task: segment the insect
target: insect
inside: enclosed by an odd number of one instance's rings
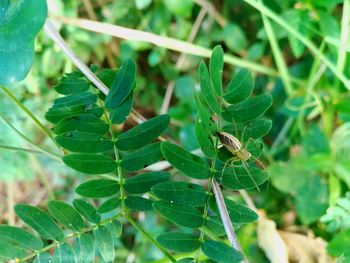
[[[219,131],[218,134],[219,139],[222,145],[230,152],[234,155],[233,157],[229,158],[226,162],[222,171],[222,176],[228,164],[230,164],[235,175],[238,182],[239,180],[234,169],[233,163],[237,162],[241,162],[243,168],[246,172],[254,184],[257,189],[259,190],[259,188],[252,176],[250,172],[249,167],[248,160],[252,159],[257,162],[257,163],[260,167],[264,169],[264,165],[254,156],[246,148],[242,147],[242,145],[240,141],[234,136],[233,135],[223,131]]]

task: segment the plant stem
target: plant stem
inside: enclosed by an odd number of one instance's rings
[[[279,47],[278,42],[270,22],[268,18],[265,15],[261,14],[262,16],[263,22],[271,47],[274,58],[278,69],[281,74],[281,78],[283,82],[286,92],[289,96],[292,92],[293,88],[290,82],[290,78],[285,60],[284,60],[282,52]]]
[[[54,143],[58,148],[60,148],[54,139],[52,134],[48,128],[41,123],[39,119],[37,119],[33,113],[22,103],[18,100],[12,92],[5,87],[1,86],[2,89],[9,98],[13,100],[14,103],[18,106],[35,122],[48,136]]]
[[[350,90],[350,82],[348,78],[344,74],[338,70],[332,61],[324,54],[319,52],[317,47],[308,39],[296,30],[285,21],[272,11],[263,4],[258,2],[254,0],[242,0],[259,11],[263,14],[270,18],[282,27],[306,46],[315,56],[319,56],[323,62],[342,82],[346,88]]]
[[[41,151],[34,150],[25,148],[10,146],[0,144],[0,148],[6,149],[7,150],[20,151],[29,153],[42,154],[44,153]]]
[[[107,86],[84,64],[75,54],[68,46],[58,32],[53,24],[48,20],[47,20],[44,26],[44,29],[46,33],[67,56],[80,71],[99,89],[104,95],[108,95],[109,90]],[[145,121],[145,118],[133,109],[130,114],[131,118],[135,120],[137,123],[141,123]]]
[[[56,19],[65,24],[72,25],[87,30],[129,40],[140,41],[150,43],[168,49],[186,53],[197,56],[210,58],[211,50],[207,48],[176,39],[157,35],[152,33],[128,28],[110,24],[83,19],[78,19],[62,17],[56,17]],[[244,68],[247,68],[253,71],[276,77],[279,75],[274,69],[230,55],[225,55],[224,58],[225,62]]]
[[[41,152],[50,156],[51,157],[55,158],[53,159],[57,159],[61,160],[61,156],[49,150],[43,148],[32,141],[21,132],[8,121],[4,118],[1,116],[0,115],[0,119],[14,131],[21,137],[25,140],[30,144],[36,148]]]
[[[136,222],[128,215],[126,218],[131,225],[132,225],[139,231],[151,242],[161,251],[162,251],[165,256],[172,262],[176,262],[176,259],[167,251],[147,232],[144,230],[142,226],[141,226]]]
[[[66,242],[66,241],[81,235],[85,233],[89,232],[93,230],[99,226],[103,225],[112,221],[120,217],[121,215],[119,214],[117,214],[109,218],[102,220],[100,223],[91,225],[83,229],[78,232],[75,232],[68,235],[62,240],[59,242],[54,242],[38,251],[36,251],[23,258],[15,260],[17,261],[15,262],[26,262],[39,254],[46,252],[62,243]]]
[[[231,244],[236,250],[241,252],[243,255],[243,252],[239,242],[236,234],[233,228],[231,220],[228,213],[227,208],[225,204],[224,199],[222,192],[218,183],[214,181],[213,184],[213,191],[220,214],[226,233],[229,240]],[[247,262],[249,261],[245,260],[241,262]]]

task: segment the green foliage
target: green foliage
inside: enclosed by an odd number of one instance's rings
[[[47,14],[47,5],[45,0],[26,0],[12,1],[7,0],[1,1],[0,12],[0,61],[2,61],[0,68],[0,84],[7,85],[24,79],[32,66],[34,54],[34,41],[36,36],[44,24]]]
[[[205,255],[209,256],[208,257],[216,262],[229,263],[237,262],[241,262],[243,256],[236,251],[232,250],[233,249],[223,243],[211,240],[208,240],[201,245],[201,248]]]

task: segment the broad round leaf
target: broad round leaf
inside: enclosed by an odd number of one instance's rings
[[[81,153],[101,153],[109,151],[113,148],[113,143],[110,139],[95,133],[75,131],[70,131],[55,137],[56,142],[61,146],[66,149],[72,152]]]
[[[198,72],[199,79],[202,93],[205,101],[212,111],[217,114],[220,115],[221,111],[220,106],[218,102],[216,97],[216,93],[214,90],[209,74],[208,70],[203,60],[200,64]]]
[[[105,262],[114,262],[115,255],[114,242],[109,230],[104,226],[102,225],[97,228],[94,232],[96,242],[96,246],[100,254]]]
[[[170,176],[171,175],[167,172],[151,172],[147,173],[134,176],[127,178],[127,179],[124,186],[125,190],[129,192],[130,193],[137,194],[144,193],[148,192],[151,188],[153,186],[159,183],[169,180]]]
[[[67,132],[74,131],[85,132],[89,132],[101,135],[104,135],[109,129],[109,125],[104,122],[100,119],[94,115],[86,114],[82,114],[80,115],[76,115],[62,120],[55,125],[53,129],[54,133],[58,135],[63,134]]]
[[[72,230],[77,232],[82,229],[85,225],[83,220],[79,213],[71,206],[70,205],[66,203],[61,201],[53,200],[48,203],[48,209],[51,215],[60,223],[65,227]]]
[[[149,199],[137,196],[128,196],[125,200],[125,205],[129,208],[133,210],[140,211],[146,211],[153,210],[152,204],[153,202]]]
[[[156,185],[152,187],[152,193],[161,199],[173,203],[183,204],[191,206],[201,206],[205,204],[208,195],[202,186],[195,184],[184,182],[164,182]]]
[[[74,200],[73,201],[73,206],[77,209],[80,214],[90,222],[97,224],[101,221],[101,217],[98,213],[96,209],[87,201],[82,199],[76,199]]]
[[[93,198],[102,198],[111,196],[117,194],[120,190],[118,182],[114,180],[104,179],[94,179],[96,180],[91,180],[83,183],[78,186],[75,190],[76,193],[84,197]]]
[[[213,240],[209,240],[204,242],[201,246],[201,248],[204,254],[209,258],[215,261],[215,262],[226,263],[237,263],[241,262],[243,258],[241,254],[233,248],[221,242],[218,242]]]
[[[107,108],[114,110],[126,99],[131,92],[134,85],[135,80],[136,76],[136,63],[131,59],[129,59],[123,62],[116,75],[105,101],[105,104]]]
[[[169,142],[163,142],[161,145],[161,149],[164,156],[168,161],[171,164],[177,169],[182,172],[186,175],[193,178],[200,179],[206,179],[210,177],[210,170],[209,166],[206,161],[195,155],[176,145]]]
[[[199,240],[199,237],[192,234],[187,233],[175,232],[167,232],[169,233],[164,233],[157,236],[157,240],[164,248],[178,252],[183,253],[196,251],[199,248],[201,244]]]
[[[21,258],[25,256],[25,250],[22,249],[13,245],[13,244],[6,242],[4,242],[0,240],[0,258],[1,262],[8,262],[9,260],[13,261],[16,258]]]
[[[121,163],[121,167],[126,171],[137,171],[142,169],[158,161],[162,158],[162,154],[160,150],[160,144],[159,142],[147,146],[141,149],[131,152],[128,153],[122,157]]]
[[[227,109],[227,111],[232,119],[230,121],[234,120],[235,122],[240,123],[250,121],[259,117],[263,115],[272,104],[272,96],[267,94],[263,94],[245,100],[239,103],[232,105],[230,105]]]
[[[117,167],[115,160],[110,157],[106,155],[100,154],[68,154],[70,155],[65,155],[62,159],[65,164],[70,167],[78,171],[83,172],[89,174],[101,174],[110,173],[114,171]]]
[[[224,63],[224,55],[223,50],[221,46],[216,46],[213,51],[210,60],[210,64],[209,68],[210,72],[210,77],[215,91],[218,96],[221,97],[222,93],[222,78]]]
[[[66,243],[61,243],[56,247],[53,258],[53,262],[77,263],[76,262],[76,257],[74,252],[72,248]]]
[[[165,114],[164,115],[160,115],[149,120],[141,124],[136,126],[120,135],[117,140],[116,145],[118,149],[127,151],[131,150],[135,150],[141,148],[154,140],[159,136],[164,133],[169,124],[170,120],[169,115]]]
[[[95,258],[95,241],[91,234],[87,233],[85,233],[75,239],[74,245],[73,249],[76,256],[77,263],[80,263],[93,262]]]
[[[23,80],[28,73],[33,63],[34,51],[34,41],[37,34],[42,27],[46,19],[47,13],[47,9],[46,0],[19,0],[15,1],[2,1],[2,7],[0,19],[0,84],[5,85],[18,81]]]
[[[114,197],[112,198],[111,198],[102,203],[99,207],[98,210],[99,213],[107,213],[117,208],[121,203],[121,201],[119,197]]]
[[[227,89],[224,95],[224,99],[228,102],[232,104],[236,103],[241,102],[249,97],[252,93],[254,89],[254,80],[251,74],[248,70],[243,69],[239,71],[229,83],[227,87]]]
[[[159,201],[155,203],[154,202],[153,206],[156,211],[171,221],[181,226],[192,228],[196,228],[201,227],[204,223],[204,218],[200,212],[195,208],[191,206],[182,205],[176,204],[169,202],[163,201]]]
[[[17,227],[4,225],[0,225],[0,240],[10,242],[18,246],[32,250],[40,250],[43,246],[43,242],[38,238],[32,234],[22,229]]]
[[[17,204],[15,207],[15,211],[18,217],[22,219],[25,223],[31,227],[36,231],[44,238],[50,240],[61,240],[64,236],[62,231],[57,225],[54,221],[47,213],[40,209],[29,205],[23,204]]]

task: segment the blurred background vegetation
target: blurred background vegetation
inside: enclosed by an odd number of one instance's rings
[[[210,49],[220,43],[226,53],[242,59],[238,61],[232,59],[225,65],[224,84],[244,65],[255,75],[255,92],[260,93],[272,93],[275,102],[267,114],[273,121],[273,129],[265,139],[264,162],[272,177],[260,191],[249,191],[254,203],[285,232],[299,233],[296,237],[286,235],[286,240],[294,245],[295,262],[300,262],[297,257],[309,259],[302,262],[332,262],[324,256],[327,248],[329,254],[339,257],[339,262],[350,262],[350,249],[348,245],[350,238],[350,100],[348,89],[338,76],[350,77],[350,62],[346,55],[350,49],[349,23],[350,17],[350,3],[346,0],[264,0],[264,5],[300,34],[306,42],[257,10],[260,2],[248,0],[113,0],[48,0],[50,16],[68,44],[85,63],[107,68],[116,68],[126,59],[131,57],[138,62],[137,85],[135,91],[135,108],[147,118],[168,111],[172,118],[172,129],[168,132],[188,149],[193,150],[200,148],[194,138],[194,126],[196,114],[193,92],[198,85],[197,70],[201,57],[162,48],[149,43],[125,40],[84,30],[71,25],[62,18],[84,18],[135,29],[189,42]],[[83,177],[46,156],[6,149],[5,145],[14,147],[31,148],[30,144],[4,122],[0,122],[0,223],[16,223],[12,207],[14,203],[23,202],[42,206],[51,197],[73,199],[73,188]],[[42,31],[36,42],[36,55],[34,65],[28,77],[20,83],[7,88],[45,124],[44,115],[58,93],[51,91],[62,74],[73,71],[75,67]],[[50,141],[16,105],[0,89],[0,115],[7,120],[36,144],[51,148]],[[149,248],[132,228],[127,228],[118,253],[119,262],[124,262],[133,255],[136,263],[157,258],[157,251]],[[268,262],[262,250],[258,248],[256,225],[249,225],[237,231],[250,262]],[[162,230],[153,216],[147,216],[142,220],[145,227],[156,234]],[[236,193],[226,192],[228,196],[237,199],[241,198]],[[309,51],[308,42],[317,49]],[[263,75],[254,65],[268,73]],[[332,71],[326,61],[335,66]]]

